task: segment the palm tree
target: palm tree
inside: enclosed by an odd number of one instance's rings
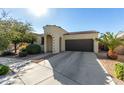
[[[98,41],[102,44],[107,46],[108,48],[109,49],[107,54],[108,58],[115,59],[117,59],[118,56],[116,52],[114,51],[116,47],[117,48],[119,45],[123,45],[123,42],[124,40],[120,38],[118,38],[118,33],[116,34],[108,32],[106,33],[101,35],[101,37],[96,39]]]

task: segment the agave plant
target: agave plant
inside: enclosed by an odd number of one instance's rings
[[[108,51],[107,56],[112,59],[117,59],[117,53],[114,51],[116,47],[117,48],[119,45],[123,45],[124,43],[123,44],[124,40],[118,37],[119,33],[116,34],[108,32],[104,34],[102,34],[100,38],[97,38],[97,42],[98,41],[102,44],[107,46],[109,50]]]

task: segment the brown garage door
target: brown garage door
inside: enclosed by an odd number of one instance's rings
[[[93,40],[91,39],[79,39],[81,40],[77,39],[79,40],[67,40],[65,41],[65,45],[66,51],[83,51],[86,52],[84,51],[89,52],[93,52]]]

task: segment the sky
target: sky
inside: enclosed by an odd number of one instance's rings
[[[11,16],[19,20],[24,22],[28,22],[32,24],[32,26],[34,29],[36,33],[43,33],[43,26],[48,25],[55,25],[60,26],[67,31],[70,32],[82,31],[95,30],[101,33],[109,32],[113,32],[124,31],[124,9],[122,8],[50,8],[46,9],[38,8],[33,9],[29,8],[5,8],[4,10],[8,12],[9,14],[9,16]],[[2,9],[1,10],[2,12]]]

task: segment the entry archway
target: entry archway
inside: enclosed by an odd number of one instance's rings
[[[53,43],[52,45],[52,43],[53,39],[51,35],[47,35],[46,39],[47,43],[47,52],[52,52]]]

